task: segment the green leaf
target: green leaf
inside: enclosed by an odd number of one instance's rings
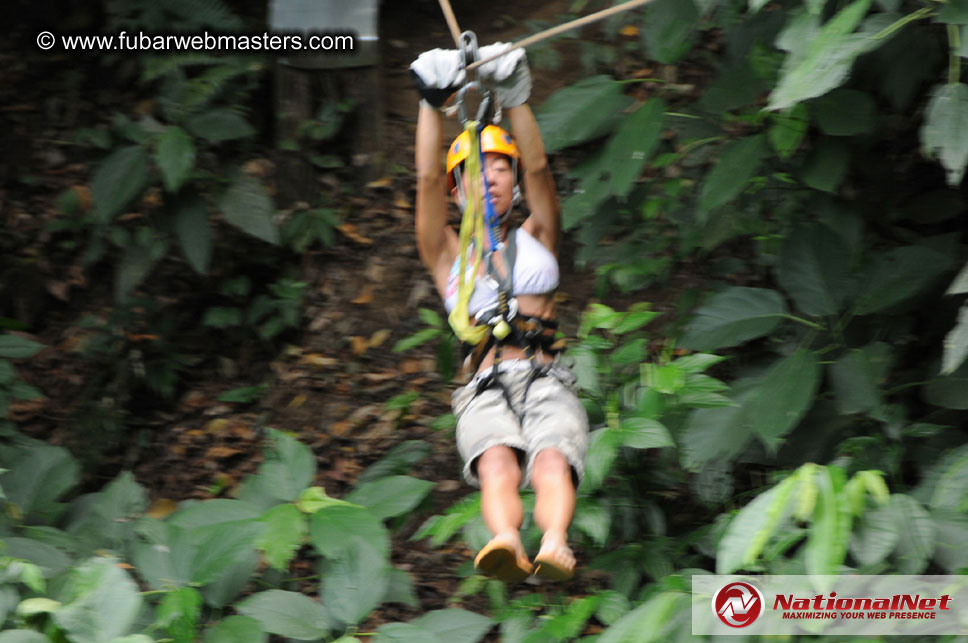
[[[698,202],[698,212],[701,221],[705,221],[709,212],[729,202],[742,193],[748,181],[756,175],[767,151],[763,135],[755,135],[742,138],[725,146],[718,161],[706,176],[701,187]]]
[[[681,346],[697,350],[706,351],[740,344],[767,334],[774,330],[788,312],[782,296],[774,290],[744,287],[731,287],[717,294],[697,310],[680,340]]]
[[[881,563],[895,548],[899,535],[899,529],[894,518],[893,511],[887,507],[866,510],[858,520],[850,540],[849,549],[850,553],[857,561],[866,566],[872,566]]]
[[[850,136],[869,133],[873,131],[877,123],[876,116],[876,106],[870,95],[863,91],[839,88],[817,99],[815,103],[815,112],[817,122],[823,132],[832,136]]]
[[[120,301],[124,299],[147,278],[155,264],[166,254],[167,244],[164,239],[150,228],[140,228],[133,241],[124,247],[121,260],[117,267],[115,279],[115,296]]]
[[[117,560],[110,558],[95,558],[85,562],[72,573],[69,592],[70,600],[53,615],[53,619],[73,643],[103,643],[127,633],[137,617],[142,601],[138,587],[128,574],[117,565]]]
[[[413,578],[409,572],[389,566],[387,567],[388,577],[388,581],[386,591],[382,599],[382,603],[400,603],[415,608],[419,608],[420,602],[414,589]]]
[[[813,225],[798,229],[789,235],[783,247],[777,269],[778,282],[794,301],[800,311],[808,315],[817,317],[835,315],[840,312],[851,292],[852,286],[850,279],[850,253],[840,237],[828,228],[820,225]]]
[[[964,0],[949,0],[941,5],[935,17],[935,21],[948,24],[968,24],[968,3]]]
[[[598,637],[597,643],[624,643],[633,641],[637,643],[649,643],[672,640],[671,629],[678,623],[678,616],[683,610],[687,610],[688,594],[677,592],[665,591],[653,596],[620,619]]]
[[[267,483],[278,498],[287,501],[294,501],[304,489],[312,485],[316,474],[316,458],[309,448],[294,438],[279,431],[270,430],[269,434],[273,440],[273,446],[265,462],[261,467],[259,475],[265,476]]]
[[[934,524],[929,514],[915,499],[903,494],[894,494],[891,498],[890,508],[893,513],[899,536],[896,548],[898,574],[918,574],[923,572],[935,548],[936,537]]]
[[[407,623],[389,623],[381,625],[376,631],[377,635],[374,639],[374,643],[413,643],[418,641],[421,643],[449,643],[442,640],[431,632]]]
[[[611,169],[609,188],[609,194],[618,197],[626,197],[641,174],[643,168],[657,147],[664,127],[664,117],[667,106],[661,99],[652,99],[647,101],[633,113],[625,116],[603,150],[603,162],[607,162]]]
[[[263,562],[255,548],[245,551],[238,560],[230,566],[220,575],[202,589],[206,604],[217,609],[226,607],[245,591],[251,581],[256,574],[257,569]]]
[[[359,477],[359,483],[371,482],[385,477],[404,473],[414,465],[425,459],[432,454],[433,450],[429,444],[421,440],[409,440],[396,445],[379,460],[367,468]]]
[[[430,536],[432,547],[438,547],[449,540],[461,529],[470,522],[478,518],[480,514],[480,493],[472,493],[449,507],[443,515],[433,516],[424,523],[410,539],[419,540]]]
[[[189,119],[186,125],[191,133],[210,142],[215,143],[247,137],[257,132],[242,116],[228,108],[222,108],[209,111],[195,116]]]
[[[279,231],[273,219],[274,208],[269,197],[261,183],[253,177],[240,173],[219,200],[219,207],[228,222],[251,236],[273,244],[279,244]]]
[[[809,116],[806,104],[798,103],[792,107],[773,114],[772,119],[773,123],[768,131],[767,135],[773,148],[782,159],[789,159],[797,150],[807,131],[809,124]]]
[[[435,338],[444,336],[444,331],[437,328],[426,328],[398,341],[393,348],[393,352],[405,352],[423,344]]]
[[[612,464],[617,456],[622,439],[622,432],[608,428],[603,428],[593,431],[589,436],[589,444],[585,468],[584,485],[590,490],[598,489],[610,472]]]
[[[117,215],[136,197],[140,194],[148,181],[148,157],[144,148],[138,144],[116,150],[101,163],[92,180],[91,188],[94,205],[94,217],[100,223],[107,223]]]
[[[189,587],[183,587],[167,593],[159,604],[157,611],[157,624],[166,629],[176,643],[194,643],[196,628],[201,611],[202,597],[196,589]]]
[[[968,362],[964,362],[957,370],[950,374],[934,378],[922,387],[922,397],[931,404],[945,408],[960,410],[968,410],[968,396],[964,395],[968,388]]]
[[[706,463],[715,460],[722,462],[729,462],[746,448],[752,435],[748,426],[738,424],[737,419],[740,413],[740,407],[738,403],[730,406],[696,410],[688,416],[679,442],[682,465],[686,470],[695,472],[701,470]],[[745,396],[737,396],[733,401],[741,402]]]
[[[259,621],[253,618],[246,616],[233,615],[226,618],[205,632],[204,643],[267,643],[268,638]]]
[[[444,328],[445,324],[441,316],[435,311],[428,308],[419,308],[418,314],[422,321],[429,326],[437,328]]]
[[[716,557],[716,574],[728,574],[743,569],[748,569],[753,565],[782,520],[788,516],[793,492],[797,481],[796,476],[791,475],[774,487],[759,495],[744,507],[740,511],[730,522],[718,545]]]
[[[308,533],[308,525],[305,517],[295,505],[287,503],[276,506],[263,515],[260,521],[265,523],[266,527],[256,541],[255,546],[265,554],[266,560],[272,567],[284,571],[288,569],[290,562],[304,541]]]
[[[167,191],[173,193],[177,192],[188,177],[195,164],[195,147],[192,138],[180,127],[173,125],[166,128],[159,138],[155,151],[155,158],[162,175],[163,182]]]
[[[181,201],[174,218],[174,228],[181,249],[185,257],[191,266],[197,273],[204,275],[208,272],[214,241],[214,235],[210,225],[208,208],[205,202],[195,194],[191,198]]]
[[[964,510],[966,506],[966,498],[968,498],[968,453],[963,453],[955,460],[941,473],[936,482],[930,505],[934,509],[941,509]]]
[[[877,254],[862,279],[865,285],[856,302],[856,314],[863,315],[883,311],[918,294],[931,285],[951,267],[952,257],[924,246],[905,246]]]
[[[461,609],[452,608],[432,611],[412,620],[409,624],[433,633],[441,640],[450,643],[475,643],[483,638],[492,626],[493,621],[488,617]]]
[[[80,468],[75,458],[65,448],[45,445],[37,446],[27,447],[27,453],[14,468],[3,476],[3,487],[9,502],[17,506],[26,517],[36,512],[42,513],[51,511],[56,500],[78,483]]]
[[[348,502],[367,507],[372,515],[382,520],[409,512],[420,504],[434,486],[433,482],[406,476],[392,476],[361,484],[344,499]]]
[[[630,417],[622,420],[620,425],[622,445],[638,449],[661,448],[675,446],[668,429],[656,420],[639,417]]]
[[[949,574],[958,574],[968,566],[968,549],[964,545],[968,540],[968,515],[963,511],[944,511],[936,510],[931,513],[935,527],[936,541],[933,556],[934,561]]]
[[[673,364],[688,374],[696,374],[701,373],[715,365],[720,363],[727,359],[726,357],[707,353],[695,353],[678,358],[672,362]]]
[[[194,550],[190,566],[190,579],[193,584],[205,585],[214,581],[248,554],[262,530],[262,525],[252,522],[230,522],[196,529],[191,532],[189,537],[193,547],[185,549]]]
[[[963,83],[950,83],[936,86],[929,104],[921,130],[921,148],[924,155],[930,158],[938,158],[946,170],[949,185],[956,186],[960,184],[968,161],[968,86]]]
[[[235,609],[243,615],[258,621],[264,631],[298,640],[316,640],[327,636],[330,631],[330,621],[326,608],[318,602],[300,593],[280,590],[266,590],[252,595],[235,605]]]
[[[770,451],[775,451],[784,436],[796,426],[813,403],[820,380],[820,369],[813,351],[802,349],[792,355],[779,361],[767,372],[760,385],[755,388],[752,394],[741,403],[740,411],[730,425],[729,430],[738,425],[741,434],[747,430],[758,435]]]
[[[603,623],[607,625],[612,625],[629,612],[630,606],[628,598],[620,592],[613,590],[601,590],[596,595],[598,599],[598,606],[596,612],[596,617]]]
[[[817,482],[817,499],[811,522],[808,539],[805,548],[805,565],[808,574],[825,575],[834,575],[838,573],[846,555],[851,528],[850,515],[843,498],[844,475],[841,469],[830,467],[817,467],[815,478]]]
[[[818,191],[834,193],[846,177],[850,159],[850,150],[844,143],[838,140],[827,139],[819,142],[811,151],[805,160],[799,176],[806,185]]]
[[[887,345],[874,343],[863,349],[853,349],[830,366],[830,371],[832,386],[836,395],[838,409],[841,414],[871,413],[874,418],[883,414],[883,398],[879,386],[881,378],[872,361],[885,358],[883,353]]]
[[[386,557],[386,552],[375,549],[365,540],[348,540],[342,544],[337,556],[328,555],[322,566],[322,583],[321,598],[333,618],[345,624],[358,624],[368,617],[373,610],[382,602],[389,584],[389,567]],[[314,519],[327,510],[323,510],[314,515]],[[345,539],[354,538],[352,534],[346,534]]]
[[[642,38],[649,57],[665,64],[675,63],[691,49],[696,39],[697,27],[700,17],[698,9],[692,0],[655,0],[646,7],[642,24]]]
[[[638,329],[647,324],[660,315],[660,313],[651,311],[631,311],[624,314],[620,321],[613,326],[611,332],[617,335],[624,334]]]
[[[607,504],[604,500],[581,497],[578,501],[572,527],[588,535],[598,547],[605,547],[611,526],[612,514]]]
[[[555,92],[539,108],[536,115],[546,150],[550,153],[603,136],[612,130],[621,118],[621,112],[634,101],[623,94],[623,85],[608,76],[594,76],[583,80]]]
[[[821,28],[817,35],[797,44],[797,50],[790,53],[784,63],[779,81],[770,96],[768,109],[778,110],[787,108],[798,102],[822,95],[841,84],[849,74],[854,61],[859,55],[876,47],[881,43],[865,33],[853,33],[869,9],[872,0],[856,0],[841,10]]]
[[[329,558],[339,558],[353,543],[364,543],[379,556],[386,556],[389,551],[389,535],[381,522],[365,508],[348,504],[325,506],[312,515],[310,527],[311,541],[313,545],[322,556]]]
[[[770,0],[748,0],[748,9],[751,14],[756,13],[766,5]]]
[[[712,408],[728,406],[735,406],[734,402],[721,393],[729,388],[726,384],[719,380],[702,374],[688,374],[684,385],[677,393],[679,403],[685,406],[697,408]]]
[[[33,630],[18,629],[14,630],[8,630],[0,633],[0,643],[50,643],[50,640],[45,635]]]
[[[45,345],[10,333],[5,333],[0,336],[0,358],[17,359],[23,359],[32,357],[47,347]]]
[[[941,374],[948,375],[955,372],[965,361],[968,356],[968,303],[960,307],[957,323],[946,336],[943,345],[944,350],[943,355]]]

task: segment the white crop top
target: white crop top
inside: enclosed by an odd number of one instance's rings
[[[555,256],[542,244],[521,227],[516,230],[516,255],[513,268],[512,295],[534,295],[550,293],[557,288],[559,281],[559,268]],[[497,305],[497,290],[493,282],[485,276],[477,275],[475,282],[475,287],[469,302],[469,315],[475,315],[481,311]],[[460,257],[457,256],[450,271],[446,288],[445,306],[448,312],[452,311],[457,303],[458,278]],[[469,248],[467,279],[471,277],[473,248]]]

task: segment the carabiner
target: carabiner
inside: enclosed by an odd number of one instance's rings
[[[477,81],[472,81],[467,83],[458,90],[456,100],[458,112],[458,117],[462,125],[466,125],[468,120],[467,109],[465,101],[465,95],[469,89],[476,89],[481,95],[481,101],[478,108],[476,119],[479,124],[485,124],[489,122],[491,117],[492,97],[490,92]]]
[[[461,64],[464,69],[474,63],[478,58],[478,41],[475,33],[471,31],[465,31],[460,35],[459,44],[459,50],[461,53]]]

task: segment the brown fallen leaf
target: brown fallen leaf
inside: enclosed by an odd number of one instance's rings
[[[377,189],[388,188],[392,186],[392,176],[385,176],[378,179],[369,182],[364,185],[368,189]]]
[[[145,515],[148,517],[159,520],[163,519],[174,512],[178,506],[176,502],[167,498],[160,498],[151,505]]]
[[[354,354],[358,356],[362,356],[366,352],[369,347],[367,339],[361,336],[353,336],[350,338],[351,342],[351,347]]]
[[[225,446],[212,446],[205,453],[205,458],[216,459],[224,459],[243,452],[239,449]]]
[[[327,430],[328,433],[336,437],[343,437],[347,435],[352,431],[354,424],[347,420],[342,420],[330,424]]]
[[[327,357],[317,353],[308,353],[310,354],[303,355],[299,361],[302,364],[306,364],[318,368],[322,368],[336,366],[339,364],[339,360],[332,357]]]
[[[220,434],[226,432],[230,427],[230,420],[223,418],[217,418],[210,421],[205,425],[204,430],[206,432],[216,434]],[[192,432],[190,431],[185,433],[187,434]]]
[[[367,304],[373,301],[374,297],[374,288],[372,284],[365,284],[360,293],[355,299],[351,300],[351,303],[361,305]]]
[[[397,377],[397,373],[390,371],[391,372],[375,373],[367,373],[362,376],[367,382],[378,383],[388,381]]]
[[[338,226],[337,229],[348,238],[362,245],[373,245],[373,240],[358,233],[355,225],[350,223],[345,223]]]
[[[297,408],[303,405],[307,400],[307,396],[303,394],[298,394],[291,399],[288,406],[292,408]]]
[[[377,347],[381,345],[390,337],[391,333],[390,329],[382,329],[377,331],[372,335],[368,341],[368,345],[371,349]]]
[[[77,197],[79,206],[80,206],[81,210],[87,212],[93,207],[93,200],[92,193],[89,187],[85,185],[75,185],[71,188]]]
[[[413,374],[422,371],[422,360],[414,358],[408,358],[403,361],[400,366],[400,371],[404,374]]]

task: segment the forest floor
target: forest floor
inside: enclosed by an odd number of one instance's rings
[[[448,606],[474,553],[457,542],[435,550],[426,543],[408,540],[426,518],[441,511],[472,490],[462,481],[452,430],[434,430],[432,421],[449,412],[449,395],[458,383],[441,381],[431,345],[400,354],[391,351],[395,342],[424,327],[416,312],[422,306],[443,313],[443,307],[417,255],[413,229],[413,139],[418,100],[406,67],[422,50],[449,46],[449,32],[434,3],[384,3],[381,21],[384,80],[387,103],[387,176],[353,191],[337,245],[305,255],[302,278],[308,285],[300,336],[269,364],[257,364],[258,373],[229,361],[192,385],[169,410],[142,419],[149,438],[116,458],[112,466],[132,469],[151,495],[156,516],[172,509],[179,500],[231,496],[241,479],[257,470],[262,458],[264,426],[293,433],[312,448],[318,460],[317,482],[334,498],[344,495],[365,468],[403,440],[421,440],[433,446],[433,455],[416,465],[410,475],[436,482],[427,507],[409,517],[396,532],[391,562],[412,574],[420,607],[386,606],[360,629],[368,632],[386,620],[406,620],[420,613]],[[77,322],[84,314],[101,312],[110,305],[110,289],[75,267],[38,263],[39,271],[27,277],[43,303],[22,300],[13,313],[44,320],[36,337],[51,347],[22,368],[23,376],[47,394],[44,401],[16,404],[11,413],[24,430],[55,443],[70,444],[73,427],[64,423],[85,379],[70,350],[83,334]],[[0,191],[0,206],[6,226],[30,226],[33,213],[55,210],[54,201],[60,190],[87,179],[87,168],[54,147],[43,149],[14,126],[5,158],[30,158],[22,172],[44,177],[18,194],[17,188]],[[531,21],[552,20],[569,9],[567,0],[524,0],[509,4],[497,16],[483,3],[454,3],[462,28],[475,30],[481,43],[518,40],[534,31]],[[566,333],[575,333],[580,313],[594,297],[596,276],[573,268],[574,245],[566,238],[562,251],[558,313]],[[553,45],[562,58],[557,70],[533,68],[535,105],[582,75],[577,41],[565,39]],[[31,113],[30,100],[12,95],[16,82],[0,89],[5,119],[15,125],[43,121],[44,113]],[[268,381],[269,391],[255,406],[217,401],[226,390]],[[561,589],[579,596],[602,581],[585,571]],[[638,293],[608,303],[619,306],[637,300],[653,301],[661,312],[665,307],[660,293]],[[420,395],[403,411],[385,409],[386,400],[411,391]],[[6,73],[23,84],[25,73],[10,56]],[[567,170],[567,158],[551,158],[553,172],[560,179]],[[487,612],[485,599],[473,599],[464,606]],[[341,179],[321,176],[321,185],[338,189]],[[42,111],[69,109],[55,100],[45,102]],[[14,170],[0,158],[0,180]],[[299,576],[313,574],[298,561],[293,570]],[[447,133],[458,133],[454,122]]]

